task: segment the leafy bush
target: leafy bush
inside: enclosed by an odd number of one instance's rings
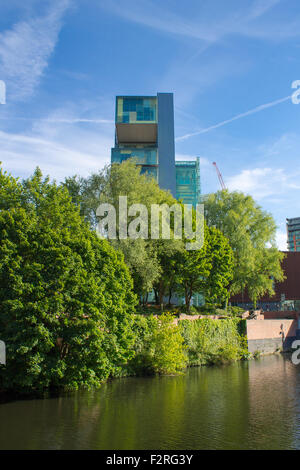
[[[248,357],[248,352],[245,341],[245,337],[243,333],[240,319],[229,318],[219,320],[205,319],[201,319],[193,321],[184,320],[179,322],[179,327],[184,338],[187,347],[188,365],[200,365],[229,362]]]
[[[245,309],[237,306],[230,306],[228,310],[231,315],[236,316],[240,315],[240,314],[244,313]]]
[[[136,316],[134,324],[134,329],[136,338],[136,342],[134,347],[135,353],[135,357],[129,362],[128,369],[133,373],[138,374],[174,374],[180,372],[186,367],[186,357],[184,353],[184,340],[178,327],[173,323],[174,317],[170,314],[163,314],[158,318],[152,317],[146,317]]]

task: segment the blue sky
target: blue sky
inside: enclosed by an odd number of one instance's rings
[[[289,96],[293,93],[292,82],[300,79],[300,0],[177,0],[12,0],[0,4],[0,80],[5,81],[7,89],[6,105],[0,105],[0,158],[5,168],[17,176],[27,177],[38,164],[44,172],[59,180],[73,174],[87,175],[109,162],[114,133],[114,99],[117,94],[139,94],[154,95],[158,92],[173,92],[175,101],[176,153],[178,159],[190,159],[201,156],[202,190],[205,194],[220,188],[212,162],[217,161],[229,189],[247,192],[274,215],[278,228],[278,246],[286,250],[285,218],[300,216],[300,106],[293,104]]]

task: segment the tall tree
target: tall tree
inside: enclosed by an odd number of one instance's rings
[[[228,299],[228,287],[234,276],[234,261],[233,252],[228,239],[224,236],[222,232],[214,227],[209,227],[209,233],[208,246],[209,256],[211,260],[211,267],[209,275],[207,278],[204,292],[207,299],[211,302],[215,302],[222,303],[225,299],[227,307]]]
[[[283,277],[281,262],[284,256],[276,247],[275,241],[276,225],[273,217],[256,203],[251,196],[238,192],[230,192],[226,190],[207,195],[204,201],[206,221],[209,226],[219,228],[228,239],[234,255],[234,274],[229,286],[229,296],[242,292],[248,288],[253,301],[267,292],[273,292],[269,288],[273,281],[281,281]],[[266,270],[266,264],[262,262],[263,258],[272,260]]]
[[[209,228],[205,223],[204,230],[204,243],[200,250],[191,251],[185,250],[177,256],[176,268],[178,273],[179,287],[179,292],[182,291],[185,297],[185,303],[188,311],[190,310],[191,298],[196,293],[203,293],[207,301],[225,300],[227,293],[227,288],[233,274],[233,255],[228,241],[220,231],[214,228]]]
[[[151,231],[150,215],[152,204],[161,205],[165,204],[169,207],[178,203],[169,192],[161,189],[153,178],[141,173],[134,159],[130,159],[120,164],[115,164],[106,167],[101,171],[85,179],[76,177],[66,179],[64,185],[69,191],[75,203],[80,201],[81,213],[90,223],[92,228],[96,226],[96,212],[100,203],[111,203],[116,209],[117,220],[119,220],[119,196],[127,196],[128,209],[132,204],[143,204],[148,210],[148,233],[146,239],[138,238],[134,240],[119,240],[119,232],[117,226],[117,240],[111,241],[114,247],[122,251],[133,278],[135,291],[141,298],[156,285],[158,292],[158,302],[162,303],[167,287],[165,272],[165,267],[169,265],[169,257],[176,252],[183,249],[183,244],[181,240],[173,240],[171,227],[171,240],[165,240],[160,237],[156,240],[150,239]],[[127,228],[133,220],[136,216],[127,216]],[[174,223],[172,214],[169,222]]]
[[[136,297],[132,291],[132,281],[122,255],[114,250],[106,240],[100,240],[80,217],[78,208],[73,204],[67,191],[43,177],[38,168],[33,176],[21,183],[0,169],[0,323],[1,339],[5,341],[7,350],[7,365],[0,367],[0,389],[27,390],[42,390],[48,387],[73,387],[98,385],[131,357],[134,338],[132,327]]]

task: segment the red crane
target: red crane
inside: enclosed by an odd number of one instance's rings
[[[222,175],[216,163],[217,162],[213,162],[213,164],[215,167],[217,174],[222,190],[226,190],[227,189],[224,182]]]

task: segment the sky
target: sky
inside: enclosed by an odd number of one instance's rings
[[[158,92],[174,92],[176,151],[176,159],[193,159],[200,155],[202,194],[221,189],[212,161],[217,162],[228,190],[238,190],[252,195],[262,208],[272,213],[277,225],[277,242],[280,249],[286,249],[286,218],[300,217],[300,106],[292,102],[292,83],[300,78],[300,0],[167,0],[11,0],[0,0],[0,80],[6,84],[6,104],[0,104],[0,156],[4,169],[21,178],[28,177],[38,165],[42,171],[58,181],[75,174],[86,176],[110,162],[110,152],[114,139],[115,95],[154,95]]]

